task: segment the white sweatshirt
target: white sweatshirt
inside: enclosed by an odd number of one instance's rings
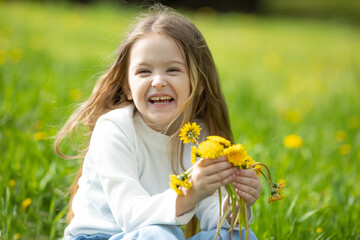
[[[216,228],[219,211],[219,202],[216,191],[213,196],[200,202],[197,207],[181,216],[176,217],[176,193],[168,187],[169,174],[173,173],[171,166],[170,155],[166,148],[169,137],[153,130],[144,123],[138,112],[134,110],[134,105],[130,105],[123,108],[113,110],[101,116],[97,122],[92,135],[88,152],[84,160],[82,176],[79,180],[79,188],[73,200],[72,208],[75,216],[65,230],[65,236],[75,236],[81,234],[89,234],[102,233],[112,235],[122,232],[129,232],[148,225],[155,224],[182,225],[187,223],[196,214],[201,224],[201,230],[208,230]],[[190,145],[186,145],[184,152],[184,164],[187,170],[192,166],[190,159]]]

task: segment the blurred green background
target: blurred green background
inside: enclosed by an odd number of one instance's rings
[[[208,7],[192,10],[178,9],[195,23],[204,35],[212,51],[222,82],[222,88],[228,102],[236,142],[244,144],[252,158],[269,165],[275,178],[284,177],[289,185],[284,191],[285,199],[271,204],[267,203],[269,191],[264,182],[262,195],[254,206],[255,221],[251,226],[259,239],[360,239],[359,221],[360,213],[360,105],[360,43],[359,6],[358,1],[313,1],[274,1],[262,2],[262,8],[255,13],[233,12],[221,12]],[[105,71],[114,59],[116,49],[133,19],[139,11],[139,7],[110,3],[93,3],[89,5],[65,2],[44,2],[0,1],[0,223],[1,239],[59,239],[63,233],[68,200],[67,189],[73,180],[81,161],[59,159],[52,148],[54,136],[77,106],[88,97],[98,76]],[[66,143],[63,149],[68,153],[73,152]]]

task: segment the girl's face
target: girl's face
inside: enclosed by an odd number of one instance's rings
[[[186,62],[183,52],[179,47],[174,40],[169,37],[159,34],[152,33],[146,35],[137,41],[133,46],[130,53],[129,64],[128,79],[130,91],[127,95],[130,101],[132,99],[142,118],[147,125],[157,131],[164,131],[175,115],[190,95],[190,80],[187,71]]]

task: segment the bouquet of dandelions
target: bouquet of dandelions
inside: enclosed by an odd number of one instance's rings
[[[192,172],[192,170],[196,164],[198,158],[203,158],[216,159],[223,155],[227,156],[227,161],[231,163],[236,167],[240,169],[249,169],[254,171],[258,176],[262,175],[269,184],[271,195],[268,201],[269,203],[283,199],[282,190],[286,185],[286,181],[284,179],[280,179],[277,183],[272,182],[269,169],[265,164],[254,161],[247,153],[243,146],[240,144],[231,144],[231,142],[219,136],[208,136],[207,140],[200,142],[198,141],[201,129],[196,123],[191,123],[189,122],[182,127],[179,135],[184,144],[192,143],[197,145],[197,147],[192,146],[191,155],[191,160],[194,165],[188,170],[178,175],[171,174],[169,184],[171,188],[175,190],[178,195],[182,194],[182,188],[186,188],[191,189],[191,184],[190,179]],[[219,218],[215,239],[219,236],[220,229],[231,211],[230,234],[231,237],[233,230],[237,224],[240,230],[243,227],[245,228],[245,235],[247,240],[250,238],[248,220],[247,206],[246,205],[245,200],[238,196],[232,183],[228,183],[226,187],[228,195],[226,206],[222,215],[222,197],[221,188],[218,189],[220,207]],[[264,174],[263,166],[266,170],[266,174]],[[241,230],[240,233],[240,239],[242,239]]]

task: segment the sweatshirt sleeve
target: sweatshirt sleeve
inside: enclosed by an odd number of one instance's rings
[[[128,232],[147,225],[156,224],[161,224],[180,225],[185,224],[194,216],[195,208],[182,216],[176,217],[176,193],[170,188],[160,193],[151,196],[142,186],[139,181],[139,175],[134,143],[134,132],[126,128],[122,129],[116,124],[107,118],[98,120],[93,132],[88,153],[95,166],[107,201],[113,216],[116,222],[123,231]]]

